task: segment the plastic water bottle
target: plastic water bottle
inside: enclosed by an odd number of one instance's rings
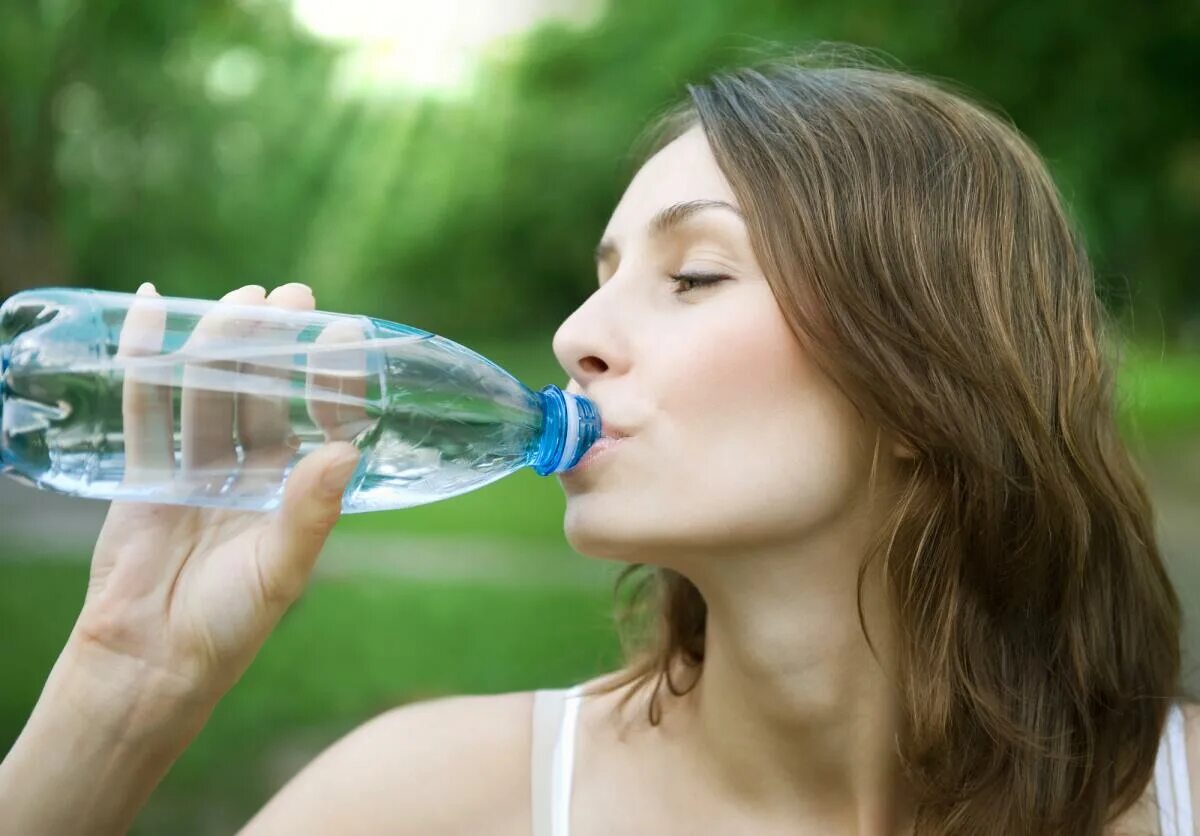
[[[417,506],[472,491],[528,466],[543,476],[572,468],[602,433],[595,404],[550,384],[536,393],[480,354],[427,331],[367,316],[70,288],[45,288],[18,292],[0,305],[0,472],[34,487],[76,496],[258,510],[277,508],[286,476],[301,457],[329,440],[351,441],[362,452],[342,502],[346,513]]]

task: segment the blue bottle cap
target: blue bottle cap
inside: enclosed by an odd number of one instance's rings
[[[582,396],[568,393],[553,385],[548,385],[540,391],[545,417],[545,424],[537,456],[533,464],[535,471],[543,476],[568,470],[576,464],[601,435],[601,426],[599,414],[593,402]]]

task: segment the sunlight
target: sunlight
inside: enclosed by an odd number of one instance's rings
[[[403,0],[394,3],[375,0],[292,0],[292,12],[298,23],[319,37],[352,45],[338,73],[336,93],[378,95],[398,90],[433,91],[446,96],[465,92],[472,83],[474,70],[483,53],[543,22],[553,20],[584,27],[597,21],[603,9],[602,0],[512,0],[502,3],[486,0]]]

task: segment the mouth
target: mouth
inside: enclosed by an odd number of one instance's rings
[[[602,431],[601,438],[617,440],[629,437],[630,433],[616,426],[602,424]]]
[[[612,451],[627,443],[627,436],[616,436],[602,435],[588,450],[576,465],[563,473],[564,476],[577,473],[588,468],[597,462],[608,458]]]

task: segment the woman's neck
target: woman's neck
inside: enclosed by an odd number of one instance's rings
[[[878,583],[864,582],[863,610],[878,659],[871,652],[857,617],[856,584],[862,544],[849,542],[844,529],[836,536],[809,542],[801,555],[794,551],[730,556],[698,566],[693,577],[708,606],[704,663],[694,689],[679,700],[678,740],[702,780],[730,794],[731,800],[766,811],[777,811],[780,821],[820,820],[842,832],[883,835],[907,832],[911,817],[911,800],[900,770],[896,747],[900,703],[890,675],[893,653],[885,602]]]

